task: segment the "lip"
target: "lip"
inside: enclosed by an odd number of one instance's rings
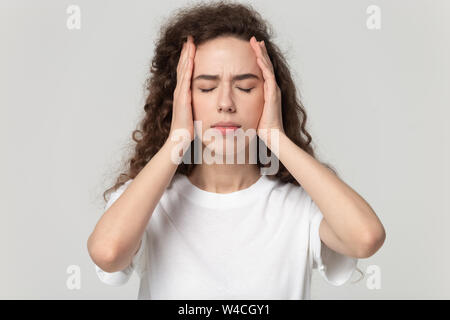
[[[214,126],[212,128],[220,131],[222,135],[227,135],[227,133],[232,133],[238,129],[239,129],[239,127],[227,126]]]
[[[238,124],[233,122],[218,122],[210,126],[213,128],[217,127],[226,128],[239,128],[242,126]]]

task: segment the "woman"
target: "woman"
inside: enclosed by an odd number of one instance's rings
[[[179,11],[163,28],[155,50],[148,86],[149,93],[144,109],[146,113],[140,128],[132,134],[137,143],[128,171],[119,176],[115,185],[104,193],[113,191],[102,216],[88,240],[88,249],[101,281],[113,285],[125,284],[134,269],[141,279],[138,299],[310,299],[310,282],[312,269],[317,267],[325,280],[334,285],[341,285],[350,279],[359,259],[371,256],[381,247],[385,238],[384,228],[369,204],[335,174],[333,170],[316,160],[306,128],[306,113],[296,95],[296,89],[285,60],[271,39],[267,24],[249,5],[221,3],[195,5]],[[271,163],[250,160],[250,147],[257,140],[258,152],[267,147],[272,159],[281,162],[275,173],[261,174]],[[240,146],[225,147],[227,143],[233,142],[236,131],[257,133]],[[204,152],[191,152],[199,143]],[[242,153],[245,157],[245,163],[235,161]],[[213,155],[217,161],[204,161]],[[226,163],[227,156],[234,161]]]

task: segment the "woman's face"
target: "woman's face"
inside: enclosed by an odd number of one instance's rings
[[[213,149],[220,154],[226,154],[225,143],[226,137],[223,137],[223,145],[211,144],[216,138],[203,140],[205,131],[219,121],[238,123],[245,134],[249,128],[256,130],[262,113],[264,102],[264,84],[262,72],[256,61],[256,55],[249,42],[228,36],[213,39],[197,46],[194,61],[194,66],[191,85],[192,95],[193,117],[195,121],[201,121],[202,132],[197,132],[204,145]],[[245,149],[248,145],[249,139],[245,137]]]

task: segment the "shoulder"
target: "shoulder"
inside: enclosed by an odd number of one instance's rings
[[[272,184],[272,191],[283,195],[290,199],[291,198],[296,198],[304,196],[305,190],[299,185],[289,182],[282,182],[279,178],[275,177],[269,177],[268,180],[270,180]]]
[[[297,185],[293,183],[289,182],[282,182],[279,178],[271,177],[270,180],[272,184],[269,194],[271,201],[275,201],[286,207],[291,208],[289,209],[302,207],[302,209],[307,209],[310,201],[308,195],[301,185]]]
[[[133,180],[134,179],[130,179],[116,189],[111,192],[108,199],[107,198],[107,202],[105,206],[105,210],[107,210],[121,195],[126,189]]]
[[[133,180],[134,179],[130,179],[121,185],[115,190],[111,193],[111,197],[119,195],[120,196],[127,188],[131,183]]]

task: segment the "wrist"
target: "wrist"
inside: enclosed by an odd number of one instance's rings
[[[273,148],[278,146],[279,142],[279,138],[280,139],[282,135],[285,135],[284,130],[277,128],[272,128],[270,129],[264,129],[264,131],[262,131],[258,132],[258,135],[263,142],[265,143],[268,148],[272,150]]]
[[[181,160],[188,149],[191,143],[191,141],[183,137],[172,137],[170,134],[169,136],[166,140],[162,148],[162,149],[167,150],[166,151],[169,156],[172,163],[177,164],[177,165],[181,163]]]

